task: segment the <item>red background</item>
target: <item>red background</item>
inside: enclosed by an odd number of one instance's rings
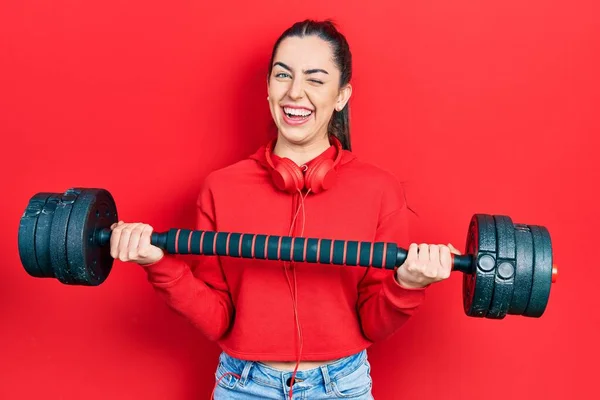
[[[560,275],[543,318],[508,317],[502,322],[467,318],[461,308],[461,274],[432,287],[420,312],[396,336],[370,348],[376,399],[530,399],[596,398],[598,346],[597,209],[594,187],[599,182],[598,139],[600,14],[596,1],[471,1],[383,2],[313,1],[293,2],[113,1],[3,1],[0,6],[0,124],[2,139],[0,165],[3,175],[0,288],[0,399],[209,399],[219,349],[164,306],[137,265],[116,263],[108,280],[98,288],[69,287],[52,280],[30,278],[20,264],[17,249],[18,221],[31,195],[39,191],[61,192],[72,186],[103,187],[112,191],[124,220],[149,222],[158,230],[192,225],[195,197],[207,172],[245,157],[267,138],[270,119],[266,99],[265,76],[270,49],[277,36],[296,19],[334,17],[350,42],[355,61],[352,113],[354,151],[362,158],[389,169],[408,182],[410,201],[420,217],[414,221],[413,241],[453,243],[463,250],[469,218],[475,212],[507,214],[516,222],[545,225],[551,234]]]

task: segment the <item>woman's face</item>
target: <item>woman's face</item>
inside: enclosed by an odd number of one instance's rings
[[[332,60],[333,55],[328,43],[315,36],[307,36],[302,38],[296,37],[288,37],[281,42],[273,61],[272,71],[268,80],[268,91],[270,111],[281,135],[290,142],[296,144],[306,144],[326,137],[328,125],[334,110],[342,110],[350,98],[352,87],[348,84],[342,91],[339,86],[340,78],[340,72]]]

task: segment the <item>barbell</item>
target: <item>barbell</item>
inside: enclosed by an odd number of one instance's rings
[[[553,265],[552,243],[548,230],[542,226],[513,223],[510,217],[502,215],[474,214],[470,221],[464,255],[452,255],[452,269],[463,273],[463,306],[465,314],[472,317],[503,319],[507,314],[541,318],[547,306],[551,287],[557,276],[557,270]],[[40,192],[32,196],[21,218],[18,235],[18,245],[21,262],[29,276],[40,278],[54,278],[66,285],[98,286],[103,283],[111,271],[114,260],[110,254],[111,225],[119,220],[113,196],[106,189],[86,188],[71,188],[63,193]],[[181,229],[171,229],[164,233],[152,232],[151,243],[170,254],[186,254],[264,259],[375,268],[394,269],[405,261],[408,252],[395,243],[385,242],[373,242],[282,236],[252,233],[223,232]]]

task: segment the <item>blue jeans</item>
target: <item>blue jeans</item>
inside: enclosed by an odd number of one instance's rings
[[[296,371],[296,382],[293,386],[293,399],[307,399],[314,400],[344,398],[342,399],[370,400],[374,399],[371,393],[372,382],[370,374],[370,365],[367,358],[367,351],[363,351],[317,368]],[[276,399],[281,400],[289,399],[290,388],[288,382],[294,372],[275,369],[259,362],[241,360],[230,356],[224,352],[220,356],[215,378],[218,383],[214,393],[214,400]],[[240,378],[226,373],[228,372],[237,374]]]

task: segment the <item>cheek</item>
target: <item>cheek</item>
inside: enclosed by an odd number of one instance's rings
[[[311,99],[315,102],[315,106],[317,106],[320,108],[331,110],[335,107],[337,101],[338,91],[333,88],[327,87],[328,88],[322,87],[324,88],[315,88],[315,90],[311,92]]]
[[[288,85],[284,82],[280,82],[275,80],[271,80],[268,87],[268,91],[269,97],[273,100],[279,101],[284,97],[288,90]]]
[[[336,103],[336,98],[329,93],[325,94],[326,93],[321,93],[318,95],[313,97],[313,103],[314,105],[320,113],[320,118],[329,118],[335,107]]]
[[[279,107],[279,104],[281,100],[281,90],[275,86],[270,86],[267,93],[269,106],[272,112],[276,110],[275,109]]]

